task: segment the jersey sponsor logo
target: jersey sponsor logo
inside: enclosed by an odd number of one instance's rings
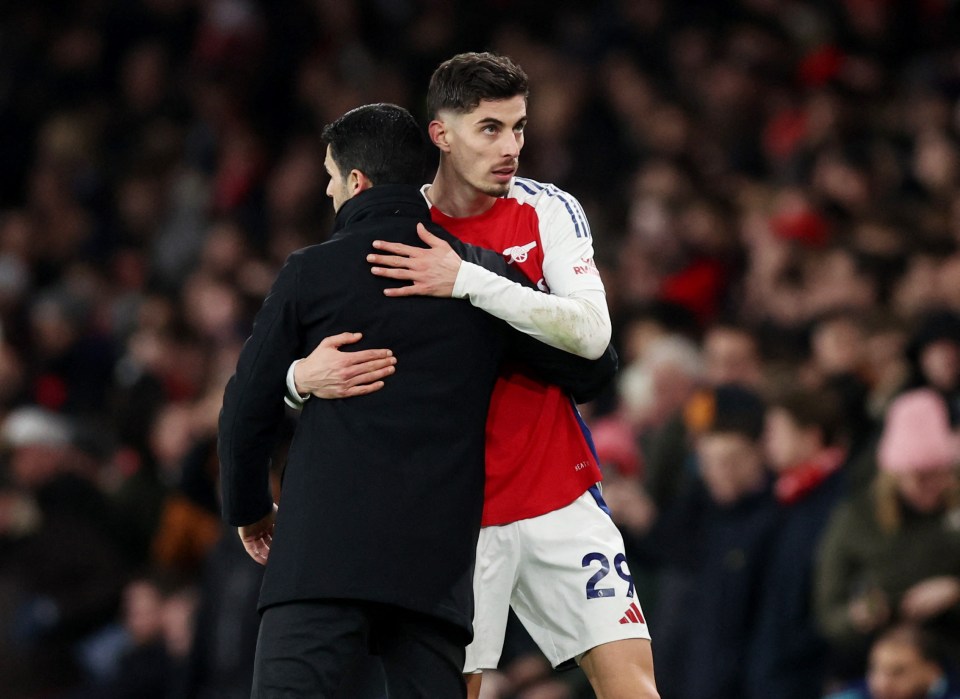
[[[575,275],[590,275],[599,276],[599,271],[595,262],[592,258],[579,258],[583,265],[574,265],[573,270]]]
[[[504,250],[502,254],[509,258],[508,264],[513,264],[514,262],[521,263],[526,262],[528,258],[528,253],[538,244],[534,241],[533,241],[524,245],[513,246]]]
[[[633,623],[646,624],[645,620],[639,608],[634,601],[627,609],[623,617],[619,621],[620,624],[628,624]]]

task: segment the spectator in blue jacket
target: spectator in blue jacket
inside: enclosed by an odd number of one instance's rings
[[[768,463],[775,475],[774,494],[780,506],[781,518],[761,588],[760,611],[747,665],[750,676],[748,697],[752,699],[808,699],[821,693],[828,648],[814,621],[813,606],[813,574],[815,554],[828,519],[844,491],[844,465],[847,453],[843,445],[842,419],[836,397],[825,390],[796,389],[774,399],[766,412],[765,444]]]
[[[869,666],[866,677],[854,686],[828,695],[825,699],[960,699],[960,689],[954,677],[949,673],[932,637],[919,626],[908,624],[902,624],[890,628],[875,640],[870,653]]]
[[[663,699],[742,699],[746,694],[745,656],[756,624],[761,586],[779,515],[764,460],[761,438],[764,422],[764,403],[753,391],[731,384],[701,391],[689,402],[685,412],[686,431],[692,440],[698,466],[698,479],[662,516],[652,535],[652,548],[664,552],[659,581],[658,602],[650,617],[657,626],[657,673]]]

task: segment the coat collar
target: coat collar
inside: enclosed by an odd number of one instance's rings
[[[344,203],[336,215],[334,229],[334,238],[340,237],[346,234],[344,229],[356,222],[368,218],[401,215],[419,217],[426,222],[430,217],[429,208],[425,199],[417,186],[409,185],[378,185],[361,192]]]

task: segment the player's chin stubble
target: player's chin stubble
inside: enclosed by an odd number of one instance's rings
[[[481,191],[485,194],[494,197],[502,197],[508,193],[510,186],[509,183],[489,185]]]

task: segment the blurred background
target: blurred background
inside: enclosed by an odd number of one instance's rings
[[[318,132],[347,109],[369,102],[394,101],[423,119],[425,87],[436,64],[460,51],[491,50],[512,56],[530,75],[529,125],[519,173],[571,191],[588,212],[622,365],[616,386],[584,410],[604,465],[607,497],[626,539],[637,592],[653,633],[663,699],[815,698],[863,678],[875,639],[893,624],[910,624],[934,640],[936,666],[949,671],[960,658],[960,445],[960,4],[954,0],[527,0],[45,0],[0,4],[0,695],[14,698],[228,698],[248,696],[260,571],[218,517],[216,424],[223,388],[264,294],[290,251],[325,240],[333,223]],[[485,698],[584,699],[592,696],[580,672],[552,672],[520,629],[511,628],[500,672],[485,675]],[[380,697],[376,686],[347,692],[356,699]]]

